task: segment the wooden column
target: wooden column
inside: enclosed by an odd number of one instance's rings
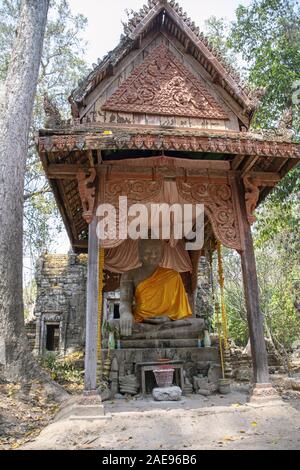
[[[86,326],[85,364],[85,392],[96,392],[97,353],[98,311],[98,273],[99,267],[98,244],[98,240],[96,232],[97,220],[95,216],[89,227],[88,250],[88,263],[87,286]]]
[[[255,383],[269,383],[269,376],[267,358],[267,354],[264,336],[264,332],[263,317],[260,310],[259,299],[259,293],[255,259],[252,236],[250,227],[248,223],[248,227],[245,227],[245,249],[241,254],[241,259],[243,278],[244,291],[245,297],[250,339]]]
[[[264,332],[263,317],[260,310],[259,297],[259,292],[255,258],[251,228],[247,218],[245,199],[245,191],[243,183],[240,179],[237,183],[238,198],[240,213],[240,220],[241,234],[244,239],[244,249],[241,253],[241,259],[243,278],[244,292],[246,304],[248,322],[252,356],[254,375],[254,384],[269,384],[269,376],[267,358],[267,354],[264,336]]]

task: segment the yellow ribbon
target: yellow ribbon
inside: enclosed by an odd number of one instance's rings
[[[219,242],[217,243],[218,261],[218,265],[219,281],[221,296],[221,301],[222,323],[223,334],[224,344],[224,348],[228,350],[228,335],[227,316],[225,302],[224,278],[224,274],[222,256],[222,250],[221,243]]]
[[[217,327],[219,342],[219,347],[221,364],[222,374],[223,380],[225,377],[225,370],[224,359],[222,341],[222,337],[221,324],[219,316],[219,305],[217,301],[216,300],[214,283],[213,278],[213,254],[212,256],[213,250],[211,245],[209,252],[209,260],[211,276],[212,288],[212,293],[213,303],[215,311]]]
[[[103,300],[104,278],[104,263],[105,253],[104,248],[99,247],[99,263],[98,286],[98,332],[97,353],[98,365],[99,369],[99,373],[100,381],[102,378],[102,322],[103,304]]]

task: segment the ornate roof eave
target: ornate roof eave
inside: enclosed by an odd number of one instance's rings
[[[187,129],[166,129],[148,126],[141,126],[134,129],[130,126],[118,126],[100,127],[96,123],[83,125],[76,121],[74,126],[61,126],[54,129],[41,129],[37,137],[37,145],[44,169],[52,188],[74,250],[83,251],[87,249],[88,218],[91,212],[94,199],[93,188],[89,186],[91,181],[95,181],[95,171],[98,177],[108,171],[118,173],[121,169],[131,175],[139,166],[152,175],[161,172],[169,177],[171,170],[173,175],[196,174],[205,181],[214,177],[218,184],[225,179],[238,177],[243,179],[247,192],[251,196],[246,201],[249,206],[249,221],[254,220],[252,212],[253,198],[257,204],[261,203],[277,183],[293,168],[300,162],[300,143],[290,141],[285,134],[277,135],[267,132],[252,132],[219,131]],[[110,157],[100,150],[120,150],[121,159]],[[152,157],[148,157],[142,150],[153,150]],[[189,155],[188,152],[203,152],[202,156]],[[176,151],[180,158],[176,157],[168,151]]]
[[[170,129],[154,128],[147,126],[137,128],[108,126],[104,127],[77,125],[79,126],[52,130],[48,129],[40,130],[37,141],[39,152],[70,152],[74,151],[115,149],[120,150],[152,150],[157,151],[161,150],[218,153],[234,155],[249,155],[265,157],[300,159],[300,144],[287,139],[283,136],[269,133],[253,133],[249,132],[243,133],[231,131],[217,131],[178,129]]]
[[[185,35],[194,45],[210,64],[213,68],[214,72],[214,80],[220,83],[221,86],[229,88],[232,96],[240,102],[250,119],[253,115],[259,103],[257,97],[260,94],[246,88],[241,82],[239,75],[217,50],[211,45],[209,41],[195,24],[174,0],[148,0],[148,5],[146,5],[138,12],[133,14],[132,18],[124,26],[124,33],[118,46],[94,66],[94,69],[88,76],[70,96],[69,100],[72,105],[73,115],[78,118],[78,106],[84,99],[112,70],[135,46],[140,37],[145,33],[156,18],[164,11],[172,19]]]

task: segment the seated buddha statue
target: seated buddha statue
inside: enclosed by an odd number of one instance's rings
[[[203,319],[192,318],[192,312],[181,276],[178,272],[172,269],[160,267],[164,252],[164,242],[160,240],[153,240],[139,240],[139,256],[141,267],[128,271],[121,276],[120,291],[120,331],[121,337],[132,337],[139,339],[178,338],[182,334],[188,337],[196,337],[205,328]]]

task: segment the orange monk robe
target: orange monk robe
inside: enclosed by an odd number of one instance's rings
[[[172,320],[177,320],[192,316],[192,314],[183,282],[179,273],[171,269],[163,268],[159,267],[152,276],[143,281],[136,287],[135,298],[136,305],[134,311],[134,318],[136,323],[141,323],[146,319],[152,317],[167,316]]]

